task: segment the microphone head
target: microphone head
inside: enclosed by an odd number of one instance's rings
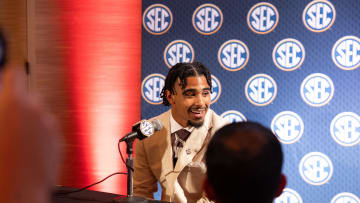
[[[154,130],[154,131],[158,131],[162,129],[163,126],[161,122],[159,121],[161,120],[156,119],[152,121],[153,126]]]

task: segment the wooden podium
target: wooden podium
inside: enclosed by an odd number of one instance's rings
[[[89,190],[85,190],[80,192],[69,193],[77,190],[77,188],[65,187],[61,186],[57,186],[52,196],[52,203],[102,203],[106,202],[111,203],[165,203],[165,202],[154,200],[148,200],[143,198],[137,197],[128,198],[117,194],[102,192]]]

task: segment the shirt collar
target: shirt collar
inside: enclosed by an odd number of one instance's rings
[[[195,127],[191,126],[183,127],[177,122],[176,122],[171,113],[171,110],[170,113],[170,129],[171,133],[173,133],[181,129],[184,129],[190,132],[191,133]]]

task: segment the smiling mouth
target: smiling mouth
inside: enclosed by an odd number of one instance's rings
[[[205,110],[205,108],[201,109],[192,109],[189,111],[196,114],[200,114],[204,112]]]
[[[195,119],[199,119],[203,118],[204,114],[205,116],[206,108],[200,108],[198,109],[190,109],[189,112],[193,114],[195,118]]]
[[[197,128],[202,126],[204,121],[205,116],[207,109],[208,108],[205,107],[201,108],[193,108],[189,109],[189,111],[190,117],[188,121],[188,125],[193,126]]]

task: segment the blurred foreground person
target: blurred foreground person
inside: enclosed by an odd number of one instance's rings
[[[56,132],[58,132],[55,120],[40,105],[36,98],[30,95],[26,88],[26,81],[24,73],[12,70],[17,68],[12,67],[8,67],[1,73],[0,98],[0,202],[13,203],[27,203],[32,202],[41,203],[50,202],[50,191],[55,183],[55,177],[58,149]]]
[[[255,122],[241,122],[229,124],[217,131],[210,142],[206,153],[207,179],[205,179],[204,187],[208,197],[216,202],[224,203],[237,202],[271,203],[275,198],[281,194],[286,184],[286,177],[281,173],[283,160],[283,155],[281,146],[275,135],[267,128]]]

